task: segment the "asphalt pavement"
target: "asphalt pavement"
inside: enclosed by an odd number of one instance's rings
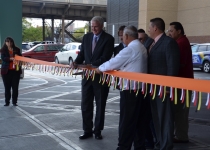
[[[20,82],[18,105],[17,107],[11,105],[8,107],[3,106],[4,104],[4,89],[2,81],[0,79],[0,150],[115,150],[117,146],[119,114],[119,91],[110,89],[110,92],[108,97],[106,111],[105,128],[102,133],[103,137],[103,140],[98,140],[91,138],[84,140],[79,140],[79,135],[83,133],[80,105],[81,101],[81,78],[77,76],[77,77],[58,76],[36,71],[25,70],[25,77]],[[189,122],[190,120],[189,134],[190,142],[186,144],[174,144],[174,150],[210,150],[210,111],[205,108],[206,95],[205,92],[202,96],[202,106],[200,112],[195,112],[195,107],[191,105]],[[196,70],[195,77],[210,80],[209,74],[205,74]]]

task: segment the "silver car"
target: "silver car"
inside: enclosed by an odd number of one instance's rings
[[[55,55],[55,63],[62,64],[67,64],[71,65],[76,58],[79,52],[80,52],[81,44],[82,43],[72,42],[70,43],[69,43],[63,46],[64,47],[60,49],[59,52],[58,51]]]

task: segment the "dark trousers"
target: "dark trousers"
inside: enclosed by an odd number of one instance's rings
[[[175,114],[174,122],[175,120],[174,127],[174,135],[180,140],[186,141],[189,140],[188,135],[189,122],[188,119],[190,106],[192,94],[192,91],[189,91],[189,107],[186,107],[186,96],[185,94],[185,99],[183,103],[182,103],[180,99],[182,93],[180,88],[179,90],[178,88],[178,96],[177,105],[173,105],[174,107],[174,116]]]
[[[144,99],[145,111],[145,122],[146,126],[145,124],[146,128],[146,147],[154,147],[154,145],[156,142],[156,135],[153,122],[152,117],[151,107],[150,102],[150,96],[148,93]]]
[[[11,95],[11,88],[12,90],[12,103],[15,104],[17,103],[18,95],[19,82],[20,78],[20,72],[14,71],[16,70],[8,70],[8,73],[3,75],[2,76],[3,81],[5,89],[5,103],[8,104],[10,103]]]
[[[83,122],[83,129],[85,133],[92,133],[93,127],[93,119],[94,101],[94,97],[95,99],[96,109],[94,127],[94,133],[96,134],[101,133],[101,130],[103,130],[104,126],[105,112],[106,102],[108,95],[109,91],[109,87],[100,83],[96,81],[92,81],[92,79],[90,79],[84,83],[82,83],[82,99],[81,106]]]
[[[155,129],[157,139],[156,148],[160,149],[161,150],[172,150],[173,148],[174,123],[174,119],[173,102],[171,102],[169,95],[170,94],[166,94],[166,96],[164,102],[162,102],[163,99],[156,95],[156,96],[154,99],[154,100],[150,97],[151,106],[153,121]],[[158,89],[157,91],[159,91]]]
[[[120,112],[119,131],[119,138],[118,149],[121,150],[130,150],[133,142],[134,142],[134,149],[137,150],[144,150],[145,138],[145,126],[144,115],[143,102],[142,104],[143,98],[143,96],[140,91],[136,97],[136,93],[133,90],[129,91],[130,90],[125,90],[120,92]]]

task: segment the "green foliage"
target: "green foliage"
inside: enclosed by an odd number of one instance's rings
[[[75,30],[73,34],[73,36],[77,39],[81,40],[83,38],[85,31],[85,29],[84,28],[80,28],[76,30]],[[77,32],[78,32],[78,33],[77,34]]]
[[[82,40],[83,37],[85,33],[85,28],[87,33],[88,32],[89,26],[89,24],[86,24],[85,27],[81,28],[78,29],[74,31],[73,36],[78,39],[81,40]]]
[[[31,23],[26,20],[26,18],[22,18],[22,41],[26,42],[35,41],[41,41],[43,40],[42,31],[43,33],[42,29],[43,31],[42,27],[33,27]],[[45,27],[45,37],[50,37],[51,35],[51,31],[50,27],[46,26]]]
[[[22,40],[26,42],[31,41],[42,41],[42,37],[43,39],[42,34],[42,27],[36,27],[36,28],[31,26],[31,27],[25,29],[23,33],[23,39]]]
[[[27,28],[31,27],[31,23],[26,20],[27,19],[23,17],[22,20],[22,31],[23,31]]]

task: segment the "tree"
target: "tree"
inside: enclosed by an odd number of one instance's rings
[[[31,41],[42,41],[43,39],[43,35],[42,37],[43,32],[41,31],[43,31],[42,27],[34,27],[33,28],[32,23],[30,23],[27,19],[23,17],[22,20],[22,41],[28,42]],[[45,37],[49,39],[50,37],[51,39],[51,28],[49,26],[45,25]]]
[[[42,37],[43,39],[42,34],[42,27],[36,27],[36,28],[31,26],[31,27],[26,28],[23,33],[23,39],[22,40],[26,42],[27,41],[42,41]]]
[[[27,19],[23,17],[22,20],[22,29],[23,31],[27,28],[31,27],[31,23],[26,20]]]
[[[76,29],[73,34],[74,37],[80,40],[82,40],[83,37],[85,33],[85,29],[87,33],[88,31],[89,33],[89,25],[90,24],[86,23],[85,27]]]

